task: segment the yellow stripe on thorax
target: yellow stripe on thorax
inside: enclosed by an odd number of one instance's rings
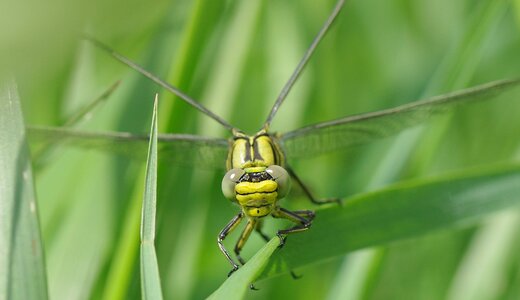
[[[229,152],[226,165],[228,170],[234,168],[260,167],[262,166],[266,167],[272,165],[278,165],[283,166],[285,162],[284,159],[283,154],[280,148],[272,137],[265,135],[265,131],[261,131],[254,136],[240,135],[235,136]]]
[[[268,136],[260,136],[256,139],[257,151],[257,155],[261,156],[262,160],[258,160],[261,161],[265,166],[269,166],[275,164],[275,154],[273,153],[273,149],[272,145],[271,140]],[[255,154],[253,152],[253,158]]]

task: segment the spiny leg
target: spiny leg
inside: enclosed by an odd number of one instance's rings
[[[303,217],[308,219],[306,220],[312,221],[315,217],[315,212],[312,210],[295,210],[297,211],[292,211],[292,213],[297,214],[297,215]]]
[[[294,213],[302,217],[307,218],[307,219],[310,223],[314,218],[315,216],[315,212],[311,210],[298,210],[296,211],[291,211]],[[302,277],[302,275],[297,275],[294,271],[290,270],[291,277],[294,279],[298,279]]]
[[[245,264],[245,261],[241,258],[240,253],[243,247],[247,241],[252,231],[252,230],[256,228],[257,220],[253,219],[249,219],[247,224],[240,236],[235,246],[234,251],[239,262],[243,265]],[[252,282],[250,285],[250,289],[253,290],[258,290],[254,285]]]
[[[285,243],[285,239],[286,239],[285,235],[299,232],[307,230],[312,224],[312,219],[307,219],[294,212],[288,210],[280,207],[277,207],[272,213],[273,217],[278,218],[283,218],[291,221],[298,224],[290,228],[277,231],[277,235],[280,239],[280,243],[279,247],[281,248]],[[299,211],[300,213],[303,211]]]
[[[270,238],[262,231],[263,222],[262,220],[258,220],[258,221],[256,224],[255,231],[263,238],[265,242],[269,242]],[[298,279],[302,277],[301,275],[297,275],[293,270],[290,270],[290,274],[293,279]],[[315,212],[306,210],[307,211],[295,211],[295,213],[304,212],[305,215],[308,215],[309,212],[312,213],[312,218],[310,219],[314,218],[314,213]],[[252,289],[255,287],[252,285],[249,287]]]
[[[305,194],[312,203],[320,205],[335,202],[341,205],[341,199],[337,198],[318,199],[314,197],[308,188],[303,182],[296,174],[292,168],[286,165],[286,169],[290,175],[302,189]]]
[[[249,219],[247,224],[242,233],[235,246],[234,251],[238,260],[243,266],[246,262],[241,258],[240,253],[243,247],[247,241],[251,233],[255,227],[257,222],[255,219]]]
[[[235,216],[221,231],[218,236],[217,242],[220,249],[232,266],[232,270],[228,273],[228,277],[240,267],[233,261],[233,260],[228,252],[225,248],[223,244],[224,239],[226,238],[229,233],[233,231],[243,218],[243,212],[241,212]]]
[[[265,242],[268,242],[270,240],[269,236],[266,235],[262,230],[263,222],[262,220],[258,220],[258,222],[256,224],[255,231],[263,238]]]

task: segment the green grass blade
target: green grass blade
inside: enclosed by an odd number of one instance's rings
[[[435,230],[454,226],[463,221],[474,221],[488,214],[507,207],[520,204],[520,164],[505,166],[496,166],[492,168],[473,169],[450,176],[445,176],[434,179],[405,182],[375,192],[364,194],[348,199],[343,207],[332,207],[318,211],[313,227],[306,233],[289,237],[285,248],[273,258],[262,277],[274,275],[292,269],[341,255],[347,252],[366,247],[375,246],[424,234]]]
[[[154,105],[150,135],[150,140],[146,171],[145,186],[143,201],[141,224],[141,290],[143,299],[163,299],[160,281],[159,271],[154,243],[155,239],[156,206],[157,188],[157,104],[158,100],[156,94]]]
[[[141,212],[141,207],[143,190],[140,185],[133,190],[129,199],[130,203],[124,218],[122,234],[115,250],[114,260],[107,276],[107,282],[106,287],[103,293],[102,299],[126,299],[129,285],[133,275],[132,271],[137,261],[139,240],[137,233],[139,232],[140,222],[139,216]],[[136,182],[143,182],[143,174],[136,179]],[[139,198],[138,194],[142,195]]]
[[[219,299],[224,299],[228,300],[235,299],[243,299],[252,282],[253,282],[264,269],[273,253],[279,245],[280,240],[276,237],[269,242],[250,259],[244,266],[234,273],[212,294],[207,298],[212,300]]]
[[[350,254],[343,262],[335,282],[327,298],[329,300],[341,299],[346,300],[365,299],[371,283],[374,277],[377,277],[377,270],[384,256],[385,250],[381,248],[376,248],[374,249],[367,249]]]
[[[47,285],[44,258],[42,248],[36,200],[34,190],[30,158],[24,135],[24,124],[16,84],[11,80],[0,82],[0,238],[0,299],[47,299]]]
[[[514,1],[513,1],[515,9],[515,12],[516,18],[520,24],[520,0],[516,0]]]
[[[518,230],[520,223],[520,216],[518,211],[507,211],[496,216],[476,233],[468,247],[465,255],[462,259],[452,281],[452,284],[445,299],[454,300],[469,300],[500,299],[502,292],[500,288],[504,277],[503,274],[507,274],[508,270],[511,266],[511,262],[516,260],[517,254],[517,250],[515,244],[518,240]]]
[[[163,299],[158,266],[155,247],[152,243],[148,242],[142,242],[141,247],[141,287],[142,299]]]

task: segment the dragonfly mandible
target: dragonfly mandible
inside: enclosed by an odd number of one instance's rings
[[[311,201],[318,204],[334,202],[339,199],[319,199],[312,195],[290,166],[291,159],[302,157],[307,157],[373,141],[396,133],[425,121],[435,114],[442,113],[461,105],[475,103],[511,89],[519,84],[520,80],[501,80],[392,108],[375,112],[341,118],[308,126],[286,133],[276,134],[270,131],[270,125],[280,107],[322,39],[328,31],[344,5],[344,0],[339,0],[280,93],[261,129],[255,135],[248,135],[232,125],[177,88],[162,80],[106,45],[91,37],[86,38],[121,62],[145,76],[217,122],[230,132],[231,138],[208,138],[194,135],[180,134],[159,134],[159,151],[163,158],[180,164],[190,162],[196,165],[222,167],[226,165],[227,172],[223,178],[222,189],[225,196],[240,207],[240,211],[224,228],[218,235],[218,246],[232,266],[229,276],[246,262],[241,258],[240,253],[250,234],[255,230],[267,241],[268,237],[260,229],[266,215],[286,219],[294,223],[292,227],[277,231],[282,246],[285,241],[286,235],[307,230],[311,226],[315,213],[311,210],[290,211],[280,206],[279,201],[288,193],[291,180],[299,185]],[[101,133],[80,131],[67,128],[31,127],[29,131],[30,137],[64,141],[78,146],[110,150],[121,154],[145,157],[147,146],[148,136],[117,132],[107,132]],[[231,256],[224,246],[222,240],[244,220],[248,221],[234,249],[238,264]]]

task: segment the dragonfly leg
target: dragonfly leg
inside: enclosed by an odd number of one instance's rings
[[[242,233],[235,246],[234,251],[239,262],[243,265],[245,264],[245,261],[241,258],[240,253],[243,247],[247,241],[251,233],[255,227],[257,222],[257,220],[253,219],[249,219],[247,224]]]
[[[298,224],[290,228],[282,230],[278,230],[277,235],[280,239],[280,243],[279,247],[281,248],[285,243],[286,235],[294,233],[301,232],[306,230],[310,227],[312,223],[312,219],[307,219],[296,213],[280,207],[277,207],[272,213],[273,217],[278,218],[283,218],[291,221]]]
[[[315,216],[315,212],[311,210],[298,210],[296,211],[291,211],[294,213],[298,215],[308,219],[310,221],[312,221],[313,220]]]
[[[302,189],[305,194],[312,203],[320,205],[335,202],[341,205],[341,200],[340,198],[336,198],[318,199],[317,198],[313,196],[309,189],[303,182],[296,174],[292,168],[286,165],[286,169],[290,175]]]
[[[269,236],[266,235],[262,230],[263,222],[262,220],[258,220],[258,222],[256,224],[255,231],[263,238],[265,242],[268,242],[270,240]]]
[[[233,231],[243,218],[243,212],[241,212],[235,216],[221,231],[218,236],[217,242],[220,249],[232,266],[232,270],[228,273],[228,277],[239,268],[238,264],[235,263],[231,257],[229,253],[225,248],[223,244],[224,239],[226,238],[229,233]]]
[[[270,239],[269,236],[268,236],[262,231],[262,227],[263,223],[262,220],[259,220],[256,225],[255,230],[267,243]],[[301,275],[297,275],[294,271],[290,270],[291,277],[294,279],[298,279],[302,277]],[[314,212],[310,211],[301,211],[302,212],[311,212],[312,214],[312,219],[314,216]],[[300,211],[295,211],[295,213],[299,213]],[[305,214],[306,216],[308,215],[306,214]]]

